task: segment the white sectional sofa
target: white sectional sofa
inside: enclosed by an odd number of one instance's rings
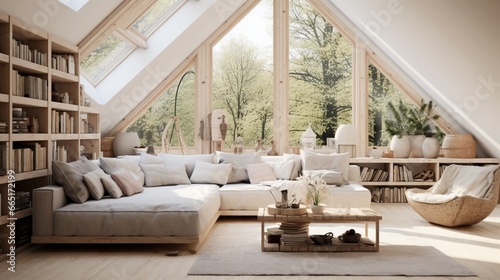
[[[271,193],[279,199],[281,190],[287,188],[287,182],[293,183],[303,167],[319,170],[337,170],[349,180],[342,184],[328,186],[330,195],[326,203],[331,207],[346,205],[353,207],[370,207],[371,192],[359,184],[359,167],[349,165],[346,155],[318,155],[306,153],[300,155],[289,155],[272,157],[258,155],[236,155],[224,153],[212,155],[153,155],[129,156],[120,159],[102,158],[94,162],[82,159],[72,163],[53,162],[53,179],[57,184],[35,189],[33,195],[33,243],[178,243],[190,245],[192,251],[196,251],[210,231],[220,215],[256,215],[258,208],[276,203]]]

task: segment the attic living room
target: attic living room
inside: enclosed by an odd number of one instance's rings
[[[385,0],[40,0],[0,1],[0,251],[0,279],[12,279],[296,279],[498,279],[500,246],[500,134],[494,121],[499,114],[500,69],[497,64],[500,41],[498,35],[500,0],[443,0],[439,1]]]

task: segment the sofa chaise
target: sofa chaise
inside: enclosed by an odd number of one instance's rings
[[[220,215],[256,215],[258,208],[275,203],[274,197],[280,198],[280,191],[288,186],[283,182],[295,182],[300,173],[312,170],[328,182],[330,195],[326,203],[333,208],[341,204],[353,207],[370,207],[371,192],[359,184],[359,167],[348,165],[348,154],[335,154],[327,155],[304,152],[300,155],[263,156],[258,153],[250,155],[237,155],[219,152],[215,154],[193,155],[180,155],[162,154],[155,156],[144,154],[119,158],[101,158],[97,161],[89,161],[83,158],[71,163],[53,162],[53,178],[55,184],[35,189],[33,193],[33,243],[149,243],[188,244],[191,251],[196,251],[208,234]]]

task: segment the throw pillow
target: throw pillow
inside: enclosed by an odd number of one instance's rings
[[[165,159],[161,157],[148,154],[144,153],[141,153],[139,163],[142,164],[163,164],[165,163]]]
[[[191,177],[192,174],[197,161],[201,161],[209,163],[214,163],[214,154],[201,154],[189,155],[169,154],[160,154],[157,156],[164,159],[164,164],[169,167],[184,165],[185,166],[188,177]]]
[[[256,164],[248,164],[246,167],[248,173],[249,179],[251,184],[257,184],[264,181],[273,181],[277,179],[277,177],[272,167],[267,163],[258,163]]]
[[[107,174],[100,168],[93,171],[87,173],[83,175],[83,179],[89,191],[91,196],[96,200],[100,200],[104,195],[104,187],[101,181],[101,177],[105,176]]]
[[[227,182],[230,183],[249,182],[249,179],[246,167],[249,164],[257,163],[261,163],[261,154],[257,153],[249,155],[234,154],[217,151],[216,154],[218,159],[218,163],[228,163],[232,165],[231,173]]]
[[[341,185],[344,183],[342,175],[343,174],[339,172],[334,170],[303,170],[303,174],[304,176],[308,176],[314,179],[323,179],[327,185]]]
[[[135,179],[133,174],[131,171],[121,168],[111,173],[112,178],[117,184],[121,190],[126,196],[130,196],[136,193],[140,193],[144,190],[143,185],[142,185]]]
[[[348,182],[349,160],[349,153],[343,153],[339,154],[335,153],[331,154],[320,154],[303,150],[301,150],[302,164],[302,170],[334,170],[338,171],[342,173],[342,179],[344,184]]]
[[[55,182],[63,187],[65,192],[66,196],[76,203],[82,203],[88,200],[89,196],[89,192],[83,180],[83,174],[90,172],[94,170],[99,169],[99,166],[89,161],[84,157],[76,161],[68,163],[63,162],[59,161],[53,161],[52,164],[53,178]]]
[[[145,175],[145,181],[146,187],[163,186],[167,185],[188,184],[192,184],[188,176],[187,176],[185,167],[182,165],[174,167],[168,167],[162,164],[140,164],[141,168]]]
[[[120,198],[123,194],[123,193],[117,183],[113,180],[111,176],[107,174],[105,174],[102,178],[101,176],[101,181],[107,193],[113,198]]]
[[[125,158],[119,158],[121,159],[113,158],[105,158],[101,157],[100,159],[99,157],[100,165],[107,174],[111,174],[117,170],[122,168],[131,172],[133,175],[134,180],[138,181],[141,186],[145,185],[144,184],[144,174],[138,164],[137,161]]]
[[[294,180],[295,179],[300,176],[300,172],[302,168],[301,157],[300,155],[294,154],[283,154],[284,157],[286,161],[293,161],[294,164],[293,167],[290,177],[290,179]]]
[[[291,179],[292,171],[294,166],[294,162],[291,160],[285,160],[287,161],[273,162],[266,162],[266,164],[270,165],[274,171],[275,174],[278,180],[279,179],[287,180]]]
[[[232,168],[231,164],[216,164],[203,162],[201,161],[197,161],[190,179],[192,183],[203,183],[223,185],[227,184],[230,173]]]

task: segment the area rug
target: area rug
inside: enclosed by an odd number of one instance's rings
[[[193,275],[326,275],[349,276],[476,276],[476,274],[433,247],[402,245],[381,245],[380,252],[262,252],[260,246],[260,223],[237,222],[235,223],[218,223],[204,244],[188,274]]]

